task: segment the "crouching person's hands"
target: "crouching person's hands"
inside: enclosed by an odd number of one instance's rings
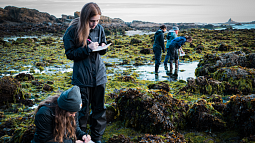
[[[83,139],[84,143],[89,143],[87,142],[91,141],[91,136],[89,135],[84,135],[82,138],[82,141]]]

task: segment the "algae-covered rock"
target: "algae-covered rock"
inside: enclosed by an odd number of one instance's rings
[[[221,131],[225,129],[226,129],[226,123],[223,119],[222,114],[217,111],[209,104],[204,100],[200,100],[196,103],[190,108],[187,115],[188,119],[188,125],[200,131],[207,131],[205,130],[214,131]]]
[[[137,44],[142,43],[142,41],[138,39],[134,38],[132,38],[130,42],[130,44]]]
[[[119,135],[113,135],[113,137],[109,138],[107,142],[108,143],[130,143],[131,142],[129,137],[125,137],[125,136],[121,134]]]
[[[172,132],[166,132],[168,133],[158,136],[160,135],[155,135],[145,134],[144,136],[138,137],[138,139],[139,143],[149,143],[147,142],[152,143],[186,143],[186,141],[184,137],[185,136],[175,131],[170,131]]]
[[[148,85],[148,88],[151,89],[157,89],[161,90],[161,89],[166,91],[169,92],[170,90],[170,88],[168,84],[163,82],[160,82],[156,84],[152,84]]]
[[[117,113],[116,108],[114,104],[109,105],[109,104],[104,105],[106,106],[106,117],[107,123],[112,122],[116,119],[116,117]]]
[[[4,77],[0,79],[0,106],[4,105],[8,103],[15,103],[22,99],[24,99],[22,92],[20,88],[21,88],[21,86],[20,82],[12,77],[6,76],[4,76]]]
[[[227,105],[227,106],[224,111],[224,116],[229,125],[227,126],[232,127],[233,127],[238,129],[242,135],[248,136],[253,135],[255,134],[255,94],[250,94],[252,95],[245,96],[241,96],[235,95],[231,97],[229,102]]]
[[[29,81],[34,80],[34,76],[30,74],[20,73],[16,76],[15,75],[15,79],[17,79],[19,81]]]
[[[152,53],[151,50],[152,49],[144,49],[140,50],[140,53],[143,54],[148,54]]]
[[[166,115],[171,114],[167,111],[167,107],[163,105],[164,104],[157,99],[156,99],[146,94],[142,93],[138,90],[133,89],[129,89],[126,91],[122,91],[116,99],[115,102],[117,105],[117,109],[119,113],[119,120],[124,121],[125,126],[128,127],[134,128],[136,130],[148,133],[161,133],[165,131],[168,131],[174,128],[169,117]],[[167,102],[168,98],[163,96],[159,96]]]

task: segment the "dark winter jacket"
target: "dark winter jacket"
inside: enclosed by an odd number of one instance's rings
[[[170,44],[170,46],[176,48],[174,49],[178,49],[186,42],[186,38],[183,36],[179,36],[181,37],[178,37],[172,40]]]
[[[54,136],[53,137],[53,133],[55,126],[55,107],[41,106],[37,113],[35,117],[35,121],[34,122],[36,126],[36,130],[34,136],[34,140],[33,138],[32,143],[56,143],[58,142],[53,142]],[[78,114],[77,112],[75,116],[76,122],[76,136],[78,140],[81,140],[83,135],[87,134],[81,130],[79,126],[78,118]],[[64,143],[72,143],[75,141],[73,141],[69,138],[65,138],[64,141]]]
[[[154,43],[153,48],[162,49],[164,53],[165,50],[164,39],[164,31],[160,29],[155,33],[154,38]]]
[[[103,55],[108,51],[106,50],[99,51],[97,52],[93,52],[90,48],[86,47],[83,47],[82,44],[79,44],[77,34],[77,26],[71,25],[66,31],[63,38],[65,49],[65,53],[68,59],[73,60],[74,62],[73,69],[72,84],[81,87],[94,87],[99,85],[104,84],[107,82],[107,78],[105,65],[102,59],[101,60],[101,55]],[[106,43],[105,35],[104,30],[102,26],[98,24],[95,28],[90,30],[89,36],[88,40],[89,39],[93,42],[97,42],[101,45],[102,43]],[[90,43],[89,41],[88,44]]]

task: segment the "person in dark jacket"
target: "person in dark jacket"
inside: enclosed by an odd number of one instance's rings
[[[32,143],[46,143],[44,142],[52,143],[56,143],[60,142],[67,143],[84,143],[82,142],[88,143],[91,139],[90,135],[86,135],[86,133],[81,130],[78,123],[77,113],[81,108],[81,103],[82,105],[80,90],[78,86],[73,86],[73,87],[64,92],[60,95],[52,96],[48,97],[45,101],[41,102],[35,112],[35,118],[34,122],[36,126],[36,129]]]
[[[178,37],[172,40],[169,46],[170,56],[170,69],[174,68],[173,67],[173,60],[175,60],[175,67],[177,70],[178,66],[178,52],[177,50],[181,48],[182,45],[186,42],[192,42],[192,37],[190,36],[181,36],[179,37]]]
[[[157,75],[159,67],[159,66],[161,62],[161,51],[162,49],[164,54],[165,52],[164,37],[164,33],[167,29],[165,25],[160,26],[160,29],[155,33],[154,38],[153,51],[155,55],[155,72]]]
[[[100,19],[101,11],[96,3],[91,2],[84,5],[80,13],[80,17],[75,19],[71,22],[64,35],[63,38],[65,49],[65,53],[67,58],[74,61],[73,70],[72,80],[72,84],[80,87],[80,89],[82,100],[82,108],[79,112],[79,119],[80,127],[83,131],[87,131],[87,123],[90,111],[89,108],[91,104],[92,113],[90,116],[90,121],[91,137],[94,142],[99,143],[101,142],[101,139],[106,127],[106,110],[104,106],[105,85],[107,81],[106,69],[103,61],[100,56],[103,55],[107,52],[107,49],[99,51],[94,51],[100,46],[104,46],[106,43],[105,35],[103,27],[98,23]]]

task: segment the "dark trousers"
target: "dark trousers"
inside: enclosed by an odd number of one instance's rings
[[[81,96],[82,100],[82,108],[79,112],[79,118],[78,116],[80,127],[85,133],[86,131],[88,118],[89,116],[89,108],[91,104],[91,108],[92,112],[90,116],[90,121],[91,137],[93,141],[96,141],[101,140],[103,134],[105,130],[107,121],[106,120],[106,110],[104,106],[104,100],[105,88],[105,84],[94,87],[80,87]]]
[[[153,47],[153,51],[155,55],[155,67],[159,67],[159,66],[161,62],[161,48],[159,47]]]

